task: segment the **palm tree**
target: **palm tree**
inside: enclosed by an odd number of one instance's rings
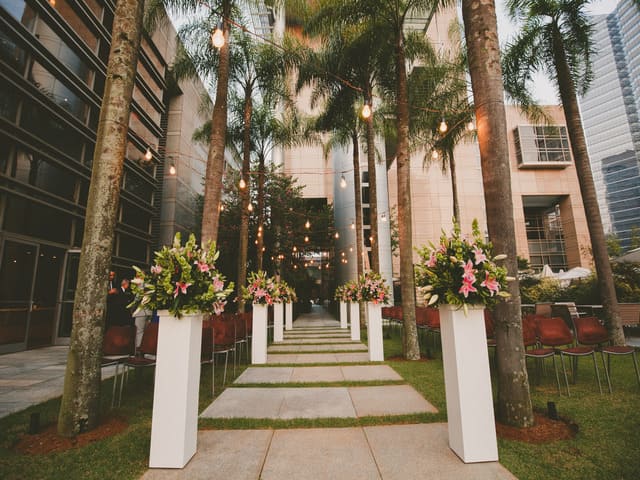
[[[84,233],[77,283],[83,288],[77,288],[74,301],[73,322],[62,399],[58,419],[58,431],[61,436],[72,436],[97,426],[100,407],[101,358],[106,302],[106,274],[110,268],[117,211],[127,143],[128,122],[141,38],[144,2],[139,0],[120,0],[117,4],[114,16],[111,47],[107,70],[105,92],[100,113],[88,199]]]
[[[508,255],[505,265],[509,272],[517,273],[517,261],[507,137],[506,116],[504,108],[502,78],[496,20],[494,3],[481,0],[462,0],[462,7],[468,59],[474,99],[486,207],[488,231],[496,251]],[[519,285],[517,279],[509,284],[510,298],[496,306],[494,313],[498,378],[498,417],[507,424],[523,427],[532,425],[534,421],[524,354],[520,306]]]
[[[509,0],[507,4],[511,18],[522,22],[522,28],[519,34],[508,44],[504,58],[504,69],[505,87],[511,96],[519,100],[526,106],[532,103],[525,87],[535,71],[545,72],[555,83],[562,103],[577,173],[592,245],[592,250],[605,317],[614,343],[620,345],[625,343],[611,265],[609,260],[606,241],[596,194],[577,98],[577,93],[586,93],[592,76],[591,59],[593,52],[592,23],[584,11],[590,0]]]

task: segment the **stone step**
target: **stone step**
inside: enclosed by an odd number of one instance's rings
[[[368,352],[338,353],[293,353],[289,354],[283,353],[269,353],[267,356],[267,364],[298,364],[321,363],[360,363],[369,362],[369,357]]]
[[[285,338],[281,344],[332,344],[359,344],[359,341],[353,341],[349,338],[344,337],[339,337],[337,338],[323,338],[319,339],[315,338]]]
[[[275,343],[268,347],[268,353],[281,353],[304,352],[326,352],[349,351],[367,351],[367,346],[360,343],[344,344],[337,344],[307,345],[286,345]]]
[[[436,413],[437,409],[426,400],[410,385],[389,385],[387,386],[359,387],[252,388],[239,388],[229,387],[201,414],[201,418],[240,418],[271,419],[354,418],[369,416],[384,416],[423,413]]]
[[[360,382],[383,381],[401,381],[402,377],[397,372],[387,365],[354,365],[350,366],[325,366],[303,367],[249,367],[237,378],[234,384],[298,383],[333,382]]]

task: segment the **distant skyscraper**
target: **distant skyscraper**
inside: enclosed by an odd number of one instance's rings
[[[629,246],[634,226],[640,229],[640,9],[632,0],[621,0],[612,14],[596,17],[594,39],[597,53],[593,59],[594,79],[589,91],[580,101],[593,173],[605,229],[616,233],[624,248]]]

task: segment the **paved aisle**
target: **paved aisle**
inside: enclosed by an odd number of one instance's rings
[[[446,423],[429,424],[374,426],[370,427],[261,430],[204,430],[199,432],[198,452],[183,470],[151,469],[143,476],[144,480],[169,479],[299,480],[402,479],[515,479],[512,475],[497,462],[465,465],[449,448]],[[200,415],[206,418],[251,418],[270,419],[349,418],[411,414],[438,411],[388,365],[369,363],[365,345],[360,342],[351,342],[349,331],[340,329],[340,325],[320,307],[314,307],[312,313],[303,315],[295,321],[293,330],[285,332],[285,341],[268,348],[268,364],[277,366],[250,367],[228,388]],[[383,385],[357,385],[363,382],[375,382]]]

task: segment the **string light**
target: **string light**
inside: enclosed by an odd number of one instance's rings
[[[222,22],[219,22],[212,34],[211,37],[212,44],[215,48],[220,49],[224,46],[225,42],[224,32],[223,31]]]
[[[311,225],[309,220],[308,219],[305,223],[305,228],[309,229]]]
[[[466,129],[471,132],[471,131],[475,130],[475,125],[473,121],[469,121],[466,125]]]
[[[343,189],[347,187],[347,182],[344,176],[345,175],[341,175],[340,182],[340,187],[343,188]]]
[[[372,108],[369,100],[367,98],[364,103],[362,108],[361,113],[362,118],[366,120],[370,118],[372,114]]]
[[[339,232],[336,232],[334,236],[336,239],[339,239]]]
[[[432,159],[437,160],[439,158],[439,154],[437,150],[433,150],[431,155]]]
[[[246,183],[244,179],[245,178],[241,178],[239,182],[239,188],[242,189],[246,188]]]
[[[442,119],[439,126],[439,130],[441,134],[445,134],[447,132],[448,128],[448,126],[444,118],[442,118]]]
[[[176,175],[176,168],[174,164],[171,164],[169,168],[169,174],[173,176]]]
[[[150,161],[153,159],[153,155],[150,149],[150,147],[147,147],[144,157],[146,161]]]
[[[350,226],[350,227],[353,231],[355,228],[355,222],[352,221],[352,222]]]
[[[381,216],[381,222],[386,222],[387,220],[387,218],[386,213],[382,213]]]
[[[253,210],[253,206],[250,202],[247,208],[249,212],[252,212]]]

